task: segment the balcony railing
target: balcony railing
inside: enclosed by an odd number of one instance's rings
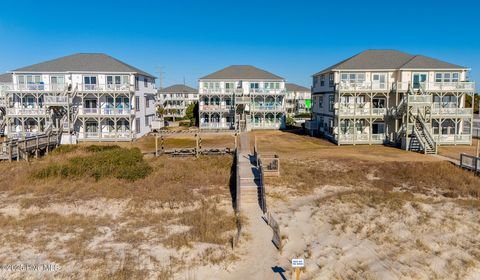
[[[470,144],[472,139],[472,135],[468,134],[446,134],[442,135],[438,134],[433,134],[433,138],[437,143],[442,144]]]
[[[134,114],[134,110],[130,109],[109,108],[81,108],[80,112],[85,115],[129,115]]]
[[[405,91],[409,90],[410,88],[417,89],[422,89],[428,91],[467,91],[471,92],[475,91],[475,82],[424,82],[420,83],[404,82],[385,83],[364,81],[360,82],[355,82],[343,81],[338,84],[338,89],[341,91],[362,92],[363,91],[384,91],[394,89]]]
[[[338,136],[338,140],[343,142],[346,143],[351,143],[355,142],[360,143],[368,143],[371,136],[371,141],[376,143],[383,142],[385,138],[385,134],[371,134],[371,135],[367,133],[349,133],[347,134],[339,134]]]
[[[69,100],[68,101],[68,96],[45,96],[44,99],[44,103],[47,105],[64,105],[68,104]]]
[[[257,128],[280,128],[281,124],[280,122],[269,121],[266,121],[262,122],[252,122],[252,127]]]
[[[265,111],[275,111],[284,110],[284,107],[280,104],[275,103],[267,104],[255,104],[255,102],[252,106],[252,110]]]
[[[202,111],[225,111],[232,110],[235,108],[231,105],[200,105],[199,108]]]
[[[33,91],[31,92],[40,91],[51,91],[62,92],[66,89],[68,85],[66,84],[48,84],[40,83],[18,84],[13,84],[9,83],[11,84],[3,84],[4,90],[11,91],[26,91],[28,92]]]
[[[472,116],[473,112],[472,108],[465,108],[447,107],[443,107],[436,105],[434,105],[431,111],[432,115],[453,115],[468,116]]]
[[[286,90],[284,89],[250,89],[247,91],[251,94],[257,94],[274,95],[284,95],[286,94]]]
[[[115,91],[122,92],[130,92],[134,91],[134,87],[132,85],[126,84],[81,84],[80,83],[79,88],[84,91],[99,91],[110,92],[112,91],[117,92]]]
[[[387,110],[386,108],[359,108],[343,107],[341,104],[339,111],[339,115],[342,116],[371,116],[369,115],[376,116],[382,116],[386,114]]]
[[[8,116],[9,115],[34,115],[39,116],[47,114],[45,108],[7,108],[6,112]]]
[[[411,104],[430,104],[433,102],[433,98],[432,95],[409,95],[408,98],[408,103]]]
[[[202,123],[200,124],[200,128],[205,129],[229,129],[232,127],[232,123],[228,122],[210,122],[208,123]]]

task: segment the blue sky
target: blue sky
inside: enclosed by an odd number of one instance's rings
[[[347,1],[273,1],[269,0],[219,1],[89,1],[34,1],[22,0],[3,3],[0,12],[0,73],[5,71],[78,52],[100,52],[108,54],[158,76],[158,66],[163,67],[165,85],[184,82],[195,87],[198,78],[232,64],[251,64],[285,77],[289,81],[309,86],[311,82],[310,75],[332,64],[366,49],[396,49],[415,54],[422,54],[472,68],[470,79],[480,81],[480,21],[478,15],[480,4],[475,1]]]

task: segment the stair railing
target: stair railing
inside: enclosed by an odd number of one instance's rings
[[[436,153],[437,149],[437,144],[432,135],[431,134],[429,127],[426,125],[424,116],[423,115],[419,109],[418,113],[417,118],[421,125],[425,136],[426,140],[431,147]]]
[[[420,132],[416,126],[414,124],[413,129],[414,129],[414,133],[418,142],[419,142],[422,149],[423,149],[424,153],[426,153],[426,145],[423,140],[421,136],[420,138]]]

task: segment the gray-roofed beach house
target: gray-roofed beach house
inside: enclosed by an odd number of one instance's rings
[[[5,134],[10,138],[19,138],[44,133],[52,129],[63,130],[62,143],[70,143],[80,141],[130,141],[145,134],[150,131],[150,123],[155,116],[155,98],[156,92],[154,76],[105,54],[95,53],[79,53],[24,67],[11,71],[12,78],[10,84],[6,84],[5,94],[6,102]]]
[[[394,50],[367,50],[321,71],[313,75],[312,97],[313,99],[312,120],[306,123],[306,128],[313,134],[320,134],[339,144],[374,144],[387,143],[401,145],[404,149],[420,151],[427,153],[436,153],[438,145],[459,144],[471,144],[473,113],[472,108],[465,108],[465,100],[467,95],[474,96],[475,84],[468,80],[468,68],[421,55],[414,55]]]
[[[203,77],[199,79],[199,120],[201,129],[235,129],[239,130],[266,129],[278,129],[285,127],[285,113],[284,98],[286,93],[285,86],[285,80],[281,77],[264,70],[248,65],[233,65]]]

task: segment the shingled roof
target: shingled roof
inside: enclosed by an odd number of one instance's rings
[[[292,92],[310,92],[310,88],[309,88],[292,83],[286,83],[285,86],[287,91]]]
[[[99,53],[79,53],[67,56],[66,56],[40,63],[20,68],[11,72],[86,72],[125,73],[137,73],[148,77],[155,78],[154,76],[148,73],[105,54]]]
[[[421,55],[413,55],[395,50],[367,50],[331,66],[315,74],[319,74],[335,70],[351,70],[374,69],[384,70],[395,69],[466,69],[466,67],[453,64],[432,58]]]
[[[0,75],[0,83],[11,83],[13,82],[12,75],[11,73],[8,73]]]
[[[232,65],[203,77],[199,79],[236,79],[240,80],[245,79],[274,80],[284,80],[284,78],[273,74],[269,72],[250,65]]]
[[[198,90],[188,86],[181,84],[177,84],[158,90],[159,93],[197,93],[198,91]]]

